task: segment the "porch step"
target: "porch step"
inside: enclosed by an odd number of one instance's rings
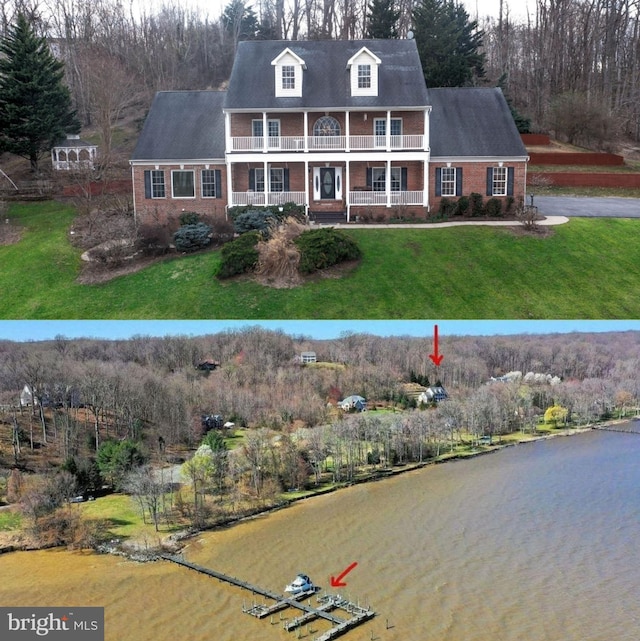
[[[309,211],[309,219],[314,222],[318,224],[329,224],[346,223],[346,212],[324,212],[320,211],[316,212]]]

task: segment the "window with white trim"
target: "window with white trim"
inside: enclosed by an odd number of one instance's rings
[[[280,137],[280,120],[275,119],[273,120],[267,120],[267,129],[269,137]],[[263,137],[264,133],[263,124],[263,119],[256,119],[252,121],[252,137]]]
[[[507,195],[507,167],[493,167],[492,188],[492,196],[503,196]]]
[[[270,181],[269,186],[271,192],[284,192],[284,172],[283,168],[270,168]]]
[[[374,133],[376,146],[386,146],[386,130],[387,118],[376,118],[374,121]],[[390,125],[391,145],[395,147],[400,146],[400,140],[397,138],[394,141],[394,137],[402,136],[402,118],[390,118]]]
[[[377,168],[373,167],[371,176],[372,180],[371,187],[373,191],[386,191],[386,168]],[[401,191],[402,179],[402,167],[391,167],[391,179],[390,190],[396,192]]]
[[[456,196],[456,168],[450,167],[443,167],[441,171],[441,195],[444,197]]]
[[[255,171],[255,192],[265,192],[264,169],[262,168],[257,168],[253,171]]]
[[[210,170],[204,169],[201,173],[201,182],[202,198],[217,198],[216,189],[216,181],[215,170]]]
[[[358,70],[357,83],[358,89],[366,89],[371,88],[371,64],[359,64],[357,68]]]
[[[295,89],[295,67],[292,65],[282,65],[282,90],[291,90]]]
[[[195,198],[195,189],[194,170],[172,170],[172,198]]]
[[[166,198],[165,181],[165,176],[163,170],[151,170],[151,198]]]

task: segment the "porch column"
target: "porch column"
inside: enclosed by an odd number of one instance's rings
[[[391,151],[391,111],[388,110],[386,116],[386,147],[387,151]]]
[[[263,111],[263,153],[268,153],[268,128],[267,113]],[[266,189],[266,173],[265,175],[265,191]]]
[[[227,197],[227,208],[234,206],[233,197],[232,171],[232,164],[230,160],[229,161],[227,155],[226,167]],[[228,211],[227,214],[228,219]]]
[[[264,195],[265,205],[266,207],[269,203],[270,185],[269,164],[266,159],[263,163],[264,171]]]
[[[346,110],[345,115],[345,133],[346,137],[345,144],[345,151],[350,153],[350,112]],[[348,175],[348,170],[347,173]]]
[[[308,117],[308,112],[305,110],[303,114],[304,137],[304,151],[308,153],[309,147],[309,140]]]
[[[345,199],[346,207],[346,219],[348,223],[350,220],[350,176],[350,160],[346,158],[345,163],[345,176],[343,179],[344,187],[346,191]]]
[[[391,161],[389,158],[386,162],[385,183],[385,187],[386,207],[391,207]]]
[[[424,132],[423,139],[424,143],[423,146],[425,151],[429,151],[430,141],[430,117],[431,107],[426,107],[424,114]]]
[[[423,164],[423,206],[428,209],[429,206],[429,163],[426,159]]]
[[[309,183],[310,179],[309,170],[309,162],[305,157],[304,164],[305,197],[306,207],[306,216],[308,217],[309,213],[310,203],[310,196]],[[306,111],[305,114],[306,117]],[[306,135],[305,138],[306,141]]]
[[[225,148],[227,153],[232,151],[231,123],[231,116],[229,112],[225,112],[224,116],[225,130]]]

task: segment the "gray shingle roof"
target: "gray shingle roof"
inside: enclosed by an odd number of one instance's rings
[[[156,93],[131,160],[156,160],[223,159],[225,154],[224,116],[222,110],[225,92],[215,91],[169,91]]]
[[[430,145],[432,158],[464,156],[489,157],[495,156],[526,157],[527,153],[504,96],[499,88],[435,88],[428,90],[429,103],[432,107],[430,122]]]
[[[368,107],[423,106],[428,105],[426,88],[415,40],[375,40],[341,41],[320,40],[316,41],[247,41],[239,43],[229,84],[225,107],[229,109],[272,109]],[[346,62],[365,46],[381,60],[379,71],[379,95],[351,97],[349,81],[350,77]],[[275,68],[270,64],[287,47],[306,62],[306,68],[303,73],[303,97],[275,98]]]

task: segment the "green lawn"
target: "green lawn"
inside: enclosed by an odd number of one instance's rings
[[[26,228],[21,242],[0,248],[0,319],[40,319],[233,318],[240,319],[297,318],[312,319],[369,318],[383,319],[454,318],[516,319],[537,318],[599,319],[640,317],[640,220],[577,219],[558,227],[550,238],[514,236],[507,228],[461,227],[437,229],[348,230],[362,248],[364,259],[354,271],[342,279],[319,279],[292,290],[273,290],[247,280],[219,282],[213,277],[220,258],[216,251],[166,261],[102,285],[80,285],[74,281],[80,269],[80,250],[72,247],[67,239],[74,213],[71,207],[54,202],[11,206],[8,215]]]

